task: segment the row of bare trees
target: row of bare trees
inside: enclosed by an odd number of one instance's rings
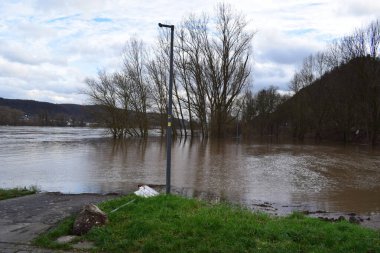
[[[248,24],[243,15],[233,10],[229,5],[221,4],[217,6],[215,15],[211,19],[206,15],[197,16],[191,15],[176,27],[174,54],[173,113],[175,118],[174,133],[183,136],[200,134],[204,137],[221,137],[226,136],[228,125],[232,123],[238,114],[239,109],[238,102],[241,98],[244,90],[249,86],[251,50],[251,44],[254,34],[248,30]],[[115,73],[99,72],[98,77],[85,80],[88,88],[85,92],[90,98],[93,104],[100,105],[103,109],[102,118],[107,124],[114,138],[121,138],[125,136],[139,136],[144,137],[148,136],[149,119],[148,115],[159,115],[158,121],[163,134],[166,125],[167,115],[167,101],[169,74],[169,32],[161,31],[157,45],[150,51],[142,41],[132,39],[128,42],[123,55],[123,66],[121,70]]]
[[[24,113],[23,111],[15,109],[5,106],[0,106],[0,125],[18,125],[20,122]]]

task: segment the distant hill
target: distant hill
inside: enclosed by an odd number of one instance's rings
[[[100,117],[102,113],[104,117],[104,111],[101,106],[93,105],[63,104],[56,104],[47,102],[43,102],[31,100],[13,99],[0,98],[0,125],[25,125],[48,126],[82,126],[95,125],[104,126],[104,118]],[[159,114],[151,112],[148,115],[149,126],[154,128],[160,126],[160,121],[163,118]],[[180,124],[178,119],[175,119],[175,123]],[[186,120],[183,124],[189,124]]]
[[[0,124],[5,125],[74,125],[78,126],[96,122],[95,113],[98,109],[98,106],[70,104],[56,104],[31,100],[11,99],[0,98]]]
[[[297,139],[302,139],[307,136],[316,138],[318,140],[324,139],[331,140],[340,140],[346,142],[371,142],[375,144],[380,131],[380,62],[379,58],[364,57],[354,59],[347,63],[337,67],[301,90],[277,108],[273,116],[272,125],[276,125],[279,130],[283,129],[282,133],[287,132]]]

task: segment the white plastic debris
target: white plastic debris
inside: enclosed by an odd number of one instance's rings
[[[139,187],[139,190],[138,190],[133,193],[138,196],[145,197],[151,197],[159,195],[159,193],[150,187],[146,185],[144,185]]]

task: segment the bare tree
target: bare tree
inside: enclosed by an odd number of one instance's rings
[[[150,106],[148,98],[149,97],[150,89],[147,79],[147,53],[143,42],[132,38],[127,44],[123,56],[124,63],[122,73],[126,76],[121,80],[124,80],[123,89],[121,89],[123,97],[127,91],[129,98],[127,102],[129,103],[128,107],[133,111],[133,121],[136,125],[132,129],[138,128],[137,136],[147,137],[148,133],[148,126],[147,111]]]
[[[208,99],[210,110],[210,116],[211,134],[215,137],[223,137],[225,132],[225,128],[230,119],[231,111],[236,100],[243,90],[249,83],[250,68],[249,61],[251,53],[251,42],[254,34],[246,31],[248,23],[242,15],[237,13],[232,10],[231,6],[224,4],[219,4],[217,8],[215,32],[216,36],[212,37],[205,41],[204,53],[205,57],[205,76],[207,85],[206,94]]]
[[[106,123],[114,139],[123,137],[123,125],[120,119],[122,115],[119,108],[117,94],[116,89],[116,85],[114,84],[112,75],[107,74],[105,70],[98,72],[98,79],[86,79],[87,88],[84,92],[90,97],[92,104],[97,105],[102,109],[98,115],[102,121]]]
[[[375,58],[379,56],[380,44],[380,22],[378,19],[370,24],[366,31],[367,41],[368,39],[369,52],[371,56],[371,57]]]
[[[143,43],[135,39],[131,39],[126,45],[123,56],[124,63],[121,71],[109,74],[105,71],[99,71],[97,79],[86,79],[87,89],[84,93],[89,96],[92,103],[99,106],[102,110],[99,116],[105,122],[114,138],[122,138],[126,136],[135,136],[146,137],[148,134],[148,126],[147,113],[150,105],[149,102],[150,90],[149,85],[146,80],[146,52]]]
[[[207,36],[207,30],[208,18],[204,15],[200,17],[191,16],[182,23],[181,28],[177,34],[178,42],[177,41],[176,59],[175,63],[178,70],[178,74],[177,76],[184,89],[186,96],[183,100],[188,113],[190,124],[191,135],[194,135],[196,120],[200,126],[202,135],[207,138],[208,134],[208,121],[207,117],[208,111],[207,107],[206,86],[204,75],[204,65],[203,67],[204,57],[203,50]]]
[[[7,106],[0,106],[0,125],[17,125],[22,121],[22,117],[25,113],[23,111],[16,109],[11,108]]]
[[[151,93],[153,105],[153,111],[159,114],[159,118],[161,134],[163,135],[165,131],[166,127],[167,119],[167,102],[168,92],[167,88],[168,80],[168,73],[167,68],[164,57],[158,52],[153,59],[149,61],[149,64],[147,65],[148,71],[148,76],[150,80],[151,88]]]

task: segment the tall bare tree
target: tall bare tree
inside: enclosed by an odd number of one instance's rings
[[[149,61],[148,66],[148,75],[150,82],[151,88],[151,92],[153,107],[154,112],[158,113],[160,125],[161,135],[163,135],[166,129],[167,117],[167,112],[168,82],[169,78],[167,69],[166,58],[162,56],[159,52],[154,55],[154,58]]]
[[[129,94],[129,107],[133,112],[133,121],[136,125],[131,129],[138,129],[138,133],[135,134],[142,137],[148,137],[148,121],[147,114],[150,104],[148,99],[150,92],[150,87],[147,78],[147,66],[148,62],[147,58],[147,54],[144,43],[135,39],[131,39],[126,45],[123,56],[123,67],[122,72],[125,78],[127,89],[121,91],[123,96],[127,91]]]
[[[181,28],[177,34],[178,42],[177,41],[176,59],[175,63],[178,71],[178,78],[182,84],[186,95],[184,99],[186,108],[188,113],[191,133],[192,137],[194,134],[195,122],[197,122],[201,128],[201,132],[204,137],[208,137],[208,122],[207,115],[208,113],[206,91],[206,85],[204,75],[204,57],[203,50],[207,36],[207,30],[208,18],[204,15],[200,17],[191,16],[182,23]]]
[[[213,137],[223,137],[225,133],[225,128],[231,120],[231,112],[239,95],[245,87],[249,85],[250,67],[251,43],[254,33],[246,31],[248,23],[242,15],[233,11],[230,5],[223,4],[217,5],[216,17],[215,36],[210,35],[205,40],[205,44],[203,50],[204,55],[205,77],[207,85],[205,90],[209,105],[210,111],[210,132]]]

